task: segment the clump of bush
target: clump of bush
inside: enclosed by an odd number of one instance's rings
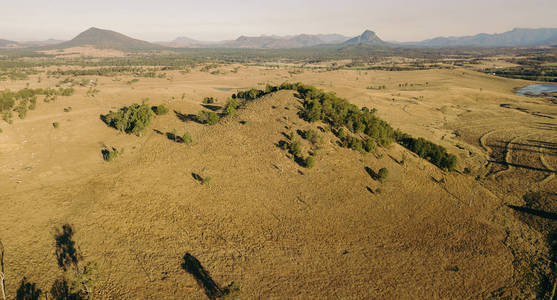
[[[12,124],[13,122],[12,117],[13,119],[13,115],[11,111],[7,111],[2,114],[2,119],[9,124]]]
[[[198,121],[204,124],[213,125],[217,124],[220,118],[218,114],[216,112],[212,111],[206,111],[204,110],[200,112],[197,117]]]
[[[27,103],[26,101],[22,101],[15,109],[15,110],[18,114],[18,116],[20,119],[24,119],[26,116],[28,108],[27,107]]]
[[[302,147],[300,142],[298,141],[292,141],[289,145],[288,149],[290,154],[291,154],[295,157],[301,157],[302,153]]]
[[[37,99],[35,95],[34,97],[33,97],[29,100],[30,102],[28,109],[30,110],[34,110],[36,107]]]
[[[212,104],[216,102],[216,100],[212,97],[206,97],[203,99],[203,103],[206,104]]]
[[[312,129],[307,130],[302,132],[302,137],[310,142],[314,145],[318,145],[323,143],[323,142],[322,138],[318,135],[316,131]]]
[[[361,140],[353,136],[348,138],[348,147],[353,150],[361,152],[363,151],[363,147],[362,142]]]
[[[366,152],[370,152],[374,150],[376,146],[376,144],[374,140],[369,138],[364,142],[364,148]]]
[[[345,133],[344,127],[343,129],[342,127],[338,129],[335,133],[335,134],[339,139],[344,140],[347,136],[346,131]]]
[[[313,157],[312,156],[308,156],[305,161],[305,167],[308,168],[313,168],[315,164],[315,161]]]
[[[263,96],[269,93],[276,91],[276,90],[271,91],[267,92],[262,90],[255,89],[251,89],[247,91],[240,91],[236,94],[233,94],[232,97],[234,99],[238,98],[239,99],[249,100],[253,100]]]
[[[45,102],[49,102],[58,95],[63,96],[71,96],[74,92],[73,88],[59,88],[58,90],[54,89],[44,89],[40,88],[36,89],[25,88],[15,92],[8,90],[0,91],[0,112],[4,113],[12,110],[16,111],[21,119],[25,118],[27,111],[36,109],[37,95],[45,95]]]
[[[124,107],[115,112],[110,111],[107,115],[101,115],[101,119],[108,125],[118,130],[128,133],[132,133],[138,135],[147,127],[148,127],[152,119],[153,113],[145,102],[142,104],[133,104],[128,107]]]
[[[59,122],[53,122],[52,125],[54,128],[59,128]]]
[[[169,108],[162,104],[159,104],[161,105],[151,107],[153,111],[156,115],[164,115],[168,113],[169,112]]]
[[[109,148],[106,148],[101,150],[101,151],[103,158],[106,162],[110,162],[117,158],[120,152],[115,148],[113,147]]]
[[[234,99],[230,99],[227,103],[224,109],[224,112],[223,112],[225,116],[232,116],[236,114],[237,109],[239,105],[238,101],[237,101]]]
[[[190,133],[186,132],[185,132],[182,137],[183,143],[187,145],[191,144],[193,141],[193,139]]]
[[[211,177],[207,176],[206,176],[202,178],[201,183],[201,184],[206,185],[204,184],[209,184],[211,181]]]
[[[450,171],[454,169],[456,166],[457,159],[455,155],[449,154],[443,146],[437,145],[425,139],[421,138],[414,138],[408,134],[402,133],[397,133],[397,140],[400,144],[421,157],[429,161],[442,169],[445,169]]]
[[[290,142],[282,141],[279,142],[278,145],[281,149],[288,151],[292,156],[295,162],[302,166],[307,168],[311,168],[315,165],[315,161],[313,157],[309,156],[306,158],[303,157],[302,145],[300,141],[290,139]]]

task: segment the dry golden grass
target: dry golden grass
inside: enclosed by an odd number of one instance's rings
[[[543,237],[519,221],[505,204],[521,205],[521,197],[527,190],[557,191],[557,182],[548,171],[557,168],[556,151],[540,142],[557,143],[557,108],[544,99],[514,96],[513,89],[528,83],[485,75],[462,69],[397,72],[365,71],[304,72],[300,74],[254,67],[241,67],[237,73],[229,72],[234,66],[222,66],[223,74],[167,72],[172,79],[142,79],[130,86],[125,84],[130,78],[98,77],[100,93],[94,98],[84,96],[87,88],[78,88],[74,97],[59,97],[55,103],[40,105],[23,120],[16,120],[0,134],[0,236],[6,248],[7,293],[13,296],[23,275],[46,291],[59,274],[54,253],[53,229],[70,222],[76,231],[75,240],[85,258],[99,263],[99,274],[94,298],[159,299],[205,298],[202,288],[179,266],[186,251],[195,256],[222,287],[233,281],[240,285],[242,298],[484,298],[500,288],[507,294],[522,295],[517,287],[525,284],[516,274],[524,271],[529,258],[544,255]],[[235,116],[211,127],[179,120],[174,112],[197,114],[204,96],[216,97],[220,106],[235,89],[298,80],[334,92],[358,105],[378,108],[378,115],[404,131],[440,143],[459,156],[459,172],[470,168],[471,174],[445,173],[397,145],[365,155],[338,146],[332,133],[320,133],[325,141],[311,170],[299,166],[274,144],[285,139],[281,133],[315,127],[297,117],[298,99],[285,90],[249,104]],[[158,117],[142,137],[121,134],[100,122],[99,115],[139,101],[147,96],[152,104],[163,103],[172,109],[168,115]],[[153,131],[170,132],[176,127],[177,133],[190,132],[195,142],[189,146],[176,143]],[[123,155],[109,164],[101,159],[102,144],[126,149]],[[364,167],[389,169],[389,178],[382,185],[370,178]],[[203,186],[192,177],[192,173],[211,177],[211,183]],[[23,88],[25,82],[0,82],[0,88]],[[44,79],[39,85],[32,77],[31,86],[54,86],[56,78]],[[504,160],[517,166],[502,166],[489,160]],[[367,90],[367,86],[387,85],[386,90]],[[58,129],[51,128],[52,121],[61,123]],[[72,105],[71,113],[62,111]]]

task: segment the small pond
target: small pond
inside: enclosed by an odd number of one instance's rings
[[[523,96],[538,96],[547,93],[553,93],[557,92],[557,84],[534,84],[536,85],[531,85],[521,88],[516,91],[516,94]]]

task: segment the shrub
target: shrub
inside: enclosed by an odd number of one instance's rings
[[[161,104],[162,105],[154,106],[152,108],[153,112],[157,115],[164,115],[168,113],[169,111],[169,107],[168,109],[165,105]]]
[[[186,132],[187,133],[184,133],[182,137],[183,141],[184,144],[188,145],[192,143],[193,141],[192,137],[190,133]]]
[[[28,110],[26,101],[22,101],[15,109],[15,110],[18,114],[18,116],[20,119],[24,119],[26,117],[27,111]]]
[[[366,140],[364,146],[365,151],[370,152],[374,150],[376,146],[376,144],[374,140],[369,138],[367,139]]]
[[[344,140],[346,137],[346,133],[344,129],[345,128],[340,128],[336,131],[336,135],[339,139]]]
[[[305,161],[305,167],[308,168],[313,168],[315,164],[314,158],[312,156],[308,156]]]
[[[236,111],[237,107],[238,109],[239,103],[234,99],[230,99],[227,103],[224,109],[224,115],[228,116],[232,116],[235,115]]]
[[[214,98],[212,97],[206,97],[203,99],[203,103],[206,104],[212,104],[216,102]]]
[[[140,105],[138,104],[132,104],[131,106],[122,108],[115,112],[110,111],[107,115],[101,116],[102,120],[108,125],[118,130],[128,133],[132,133],[138,135],[150,124],[152,117],[153,113],[149,107],[144,103]]]
[[[59,128],[59,123],[57,122],[53,122],[52,124],[54,128]]]
[[[317,144],[319,141],[319,137],[316,131],[312,129],[310,129],[305,131],[304,131],[302,135],[303,138],[309,141],[313,144]]]
[[[300,142],[298,141],[293,141],[290,143],[289,152],[295,157],[301,157],[302,153],[302,147]]]
[[[236,282],[231,282],[229,285],[223,288],[224,299],[236,299],[236,297],[240,292],[240,288],[239,284],[235,283]]]
[[[377,174],[377,179],[381,182],[382,182],[387,178],[388,174],[388,169],[386,168],[380,168]]]
[[[198,120],[202,123],[204,124],[213,125],[217,124],[220,118],[219,118],[218,114],[212,111],[201,111],[198,115]]]
[[[0,112],[2,111],[6,111],[12,109],[15,104],[15,94],[9,90],[4,90],[6,91],[0,91]]]
[[[117,157],[119,154],[118,150],[116,148],[112,147],[111,149],[105,149],[101,150],[102,155],[104,160],[108,162],[110,162],[117,158]]]
[[[36,107],[36,98],[37,100],[36,96],[33,96],[30,100],[30,104],[28,108],[30,110],[34,110]]]
[[[291,131],[285,134],[285,135],[288,140],[292,141],[294,137],[294,132]]]
[[[13,116],[11,111],[7,111],[3,113],[2,119],[6,122],[10,124],[12,124],[13,123],[12,118]]]
[[[362,141],[359,139],[355,137],[350,137],[348,140],[348,147],[353,150],[358,151],[363,151]]]

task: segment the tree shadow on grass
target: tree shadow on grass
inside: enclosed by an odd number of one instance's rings
[[[27,280],[24,276],[19,287],[16,292],[16,299],[19,300],[39,300],[40,297],[42,293],[41,289],[37,288],[35,283],[31,283],[27,281]]]
[[[75,241],[73,241],[73,230],[70,224],[64,224],[61,230],[57,230],[55,234],[56,248],[56,253],[58,265],[61,269],[62,268],[65,272],[69,266],[74,266],[77,270],[77,265],[79,260],[79,256],[75,247]]]
[[[208,271],[204,269],[199,260],[189,253],[186,253],[183,258],[182,268],[193,276],[199,285],[204,289],[205,293],[209,299],[215,299],[221,297],[225,295],[225,293],[221,287],[212,279]]]
[[[168,139],[173,141],[177,143],[184,143],[184,141],[183,137],[175,135],[174,133],[169,132],[165,133],[165,134]]]
[[[54,299],[75,300],[88,299],[85,295],[85,297],[80,294],[81,293],[76,293],[72,292],[70,287],[66,279],[62,278],[60,278],[55,281],[52,286],[50,292],[52,296]]]
[[[192,175],[193,179],[201,183],[203,182],[203,177],[200,175],[196,173],[192,173]]]
[[[300,167],[306,167],[306,162],[304,158],[300,156],[296,156],[295,155],[294,160]]]
[[[506,205],[510,208],[516,211],[517,211],[529,214],[540,217],[546,219],[553,220],[557,220],[557,213],[548,212],[531,208],[518,206],[512,205]]]
[[[379,177],[377,173],[370,168],[366,166],[365,169],[365,170],[372,179],[377,180],[379,179]]]
[[[179,118],[178,119],[182,121],[183,122],[195,122],[201,124],[203,123],[199,120],[197,115],[193,114],[183,114],[175,110],[174,111],[175,115]]]
[[[517,164],[513,163],[509,163],[502,161],[500,161],[488,160],[488,162],[494,163],[506,166],[512,166],[518,168],[526,169],[536,171],[551,173],[553,173],[557,174],[557,171],[547,169],[543,168],[538,168],[525,165]]]
[[[288,140],[292,140],[293,136],[285,132],[281,132],[282,135]]]
[[[217,111],[221,109],[223,107],[216,105],[202,104],[203,107],[212,111]]]

